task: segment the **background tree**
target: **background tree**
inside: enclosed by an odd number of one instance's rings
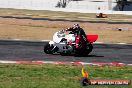
[[[116,0],[117,6],[120,11],[123,11],[125,6],[128,5],[129,5],[127,0]]]

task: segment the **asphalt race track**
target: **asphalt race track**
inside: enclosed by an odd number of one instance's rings
[[[88,62],[120,62],[128,64],[132,64],[132,45],[128,45],[114,44],[93,44],[94,48],[91,54],[86,57],[78,57],[70,56],[52,55],[48,55],[43,52],[43,47],[46,43],[47,42],[33,41],[17,41],[5,40],[1,40],[0,43],[0,60],[32,60],[36,60],[53,61],[72,61],[77,62],[75,61]]]

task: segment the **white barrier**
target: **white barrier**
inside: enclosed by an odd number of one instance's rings
[[[47,10],[58,11],[73,12],[89,13],[95,13],[102,12],[108,14],[123,14],[132,15],[132,11],[112,11],[113,8],[115,7],[116,3],[114,3],[114,0],[112,0],[111,7],[111,8],[110,10],[110,6],[107,4],[109,4],[107,0],[101,0],[104,2],[89,2],[94,0],[80,1],[71,1],[66,8],[58,8],[54,7],[58,4],[56,3],[60,0],[0,0],[0,8],[9,8],[22,9],[37,10]],[[131,6],[127,6],[130,8],[132,8],[132,5],[129,5]],[[100,10],[97,9],[100,7]],[[126,6],[125,9],[127,8]]]

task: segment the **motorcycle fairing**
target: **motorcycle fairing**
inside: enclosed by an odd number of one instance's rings
[[[90,43],[91,43],[95,42],[98,38],[98,35],[87,35],[87,38]]]

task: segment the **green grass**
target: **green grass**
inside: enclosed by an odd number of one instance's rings
[[[4,64],[0,64],[0,88],[84,88],[80,85],[81,71],[81,66],[59,65],[47,65],[49,64],[41,65],[26,65]],[[87,70],[88,71],[90,75],[89,76],[90,79],[127,79],[132,80],[132,67],[112,67],[104,66],[106,67],[89,66],[85,66],[85,70]],[[128,85],[130,86],[90,86],[86,88],[89,88],[127,88],[132,88],[132,85]]]

